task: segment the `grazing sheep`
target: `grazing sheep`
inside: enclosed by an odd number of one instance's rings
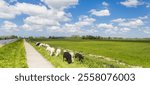
[[[71,59],[73,63],[74,61],[74,52],[70,51],[72,52],[68,52],[71,54]]]
[[[71,55],[69,52],[64,51],[63,58],[63,62],[65,59],[68,63],[69,64],[73,63],[72,62]]]
[[[36,46],[39,46],[41,43],[40,42],[36,42]]]
[[[47,49],[45,50],[50,52],[50,56],[54,56],[53,55],[55,51],[55,48],[48,46],[50,47],[45,48]]]
[[[46,49],[46,51],[50,51],[51,47],[49,45]]]
[[[51,47],[50,50],[50,56],[54,56],[53,55],[55,51],[55,48]]]
[[[82,54],[78,53],[75,54],[75,58],[76,58],[81,62],[83,62],[84,56]]]
[[[45,47],[49,47],[49,45],[47,44],[45,44]]]
[[[61,53],[61,49],[58,48],[56,51],[55,56],[57,56]]]
[[[44,43],[40,43],[39,47],[46,45]]]

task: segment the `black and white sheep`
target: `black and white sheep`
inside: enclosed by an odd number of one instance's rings
[[[76,53],[75,56],[75,58],[79,60],[81,62],[83,62],[84,56],[80,53]]]

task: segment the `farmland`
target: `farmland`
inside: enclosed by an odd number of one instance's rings
[[[39,42],[41,42],[46,43],[54,47],[59,47],[65,49],[69,49],[75,51],[82,52],[85,56],[85,61],[81,64],[78,62],[72,65],[76,65],[74,67],[110,67],[128,67],[128,65],[144,67],[150,67],[150,42],[148,41],[102,41],[84,40],[48,40],[44,41],[45,40]],[[61,64],[63,64],[62,59],[59,59],[63,57],[56,58],[56,60],[52,59],[49,59],[50,58],[48,54],[47,54],[43,48],[41,48],[35,47],[33,43],[31,44],[42,54],[53,63],[56,67],[66,67],[66,65],[62,66]],[[122,65],[115,62],[106,60],[106,59],[94,57],[89,56],[88,54],[98,55],[101,56],[105,56],[111,59],[116,60],[123,63],[127,64],[127,65]],[[61,62],[59,63],[58,63],[55,65],[56,62]],[[72,67],[72,66],[70,64],[70,67]],[[58,64],[60,65],[57,65]]]
[[[17,41],[7,44],[0,48],[0,67],[3,68],[26,68],[27,66],[26,62],[25,53],[23,42],[23,40],[17,40]]]

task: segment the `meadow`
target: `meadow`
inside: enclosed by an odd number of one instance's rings
[[[3,68],[27,68],[28,67],[26,62],[25,51],[24,47],[23,40],[17,40],[17,41],[7,44],[0,48],[0,67]]]
[[[75,65],[73,66],[69,65],[71,67],[104,67],[113,68],[113,67],[117,68],[124,67],[128,67],[128,65],[136,66],[141,67],[150,67],[150,42],[148,41],[108,41],[90,40],[44,40],[40,40],[39,42],[47,43],[48,44],[54,47],[59,47],[65,49],[69,49],[74,51],[81,52],[85,55],[85,59],[83,63],[82,64],[78,62],[71,65]],[[44,48],[41,48],[35,47],[33,43],[31,44],[42,54],[56,66],[61,67],[69,67],[66,64],[63,66],[61,64],[65,64],[63,63],[65,62],[62,62],[62,55],[59,57],[55,59],[50,57],[48,53],[47,52],[46,53]],[[118,62],[109,61],[105,59],[96,57],[90,56],[88,54],[98,55],[107,57],[114,60],[125,63],[127,65],[123,65],[116,63]],[[56,62],[58,62],[58,63],[55,65]],[[60,64],[60,65],[57,65],[58,64]]]

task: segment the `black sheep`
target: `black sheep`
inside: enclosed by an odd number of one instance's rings
[[[70,64],[72,63],[71,54],[69,52],[64,52],[63,56],[63,60],[64,62],[65,58],[69,65]]]
[[[82,54],[78,53],[75,54],[75,58],[76,58],[81,62],[83,62],[84,56]]]

